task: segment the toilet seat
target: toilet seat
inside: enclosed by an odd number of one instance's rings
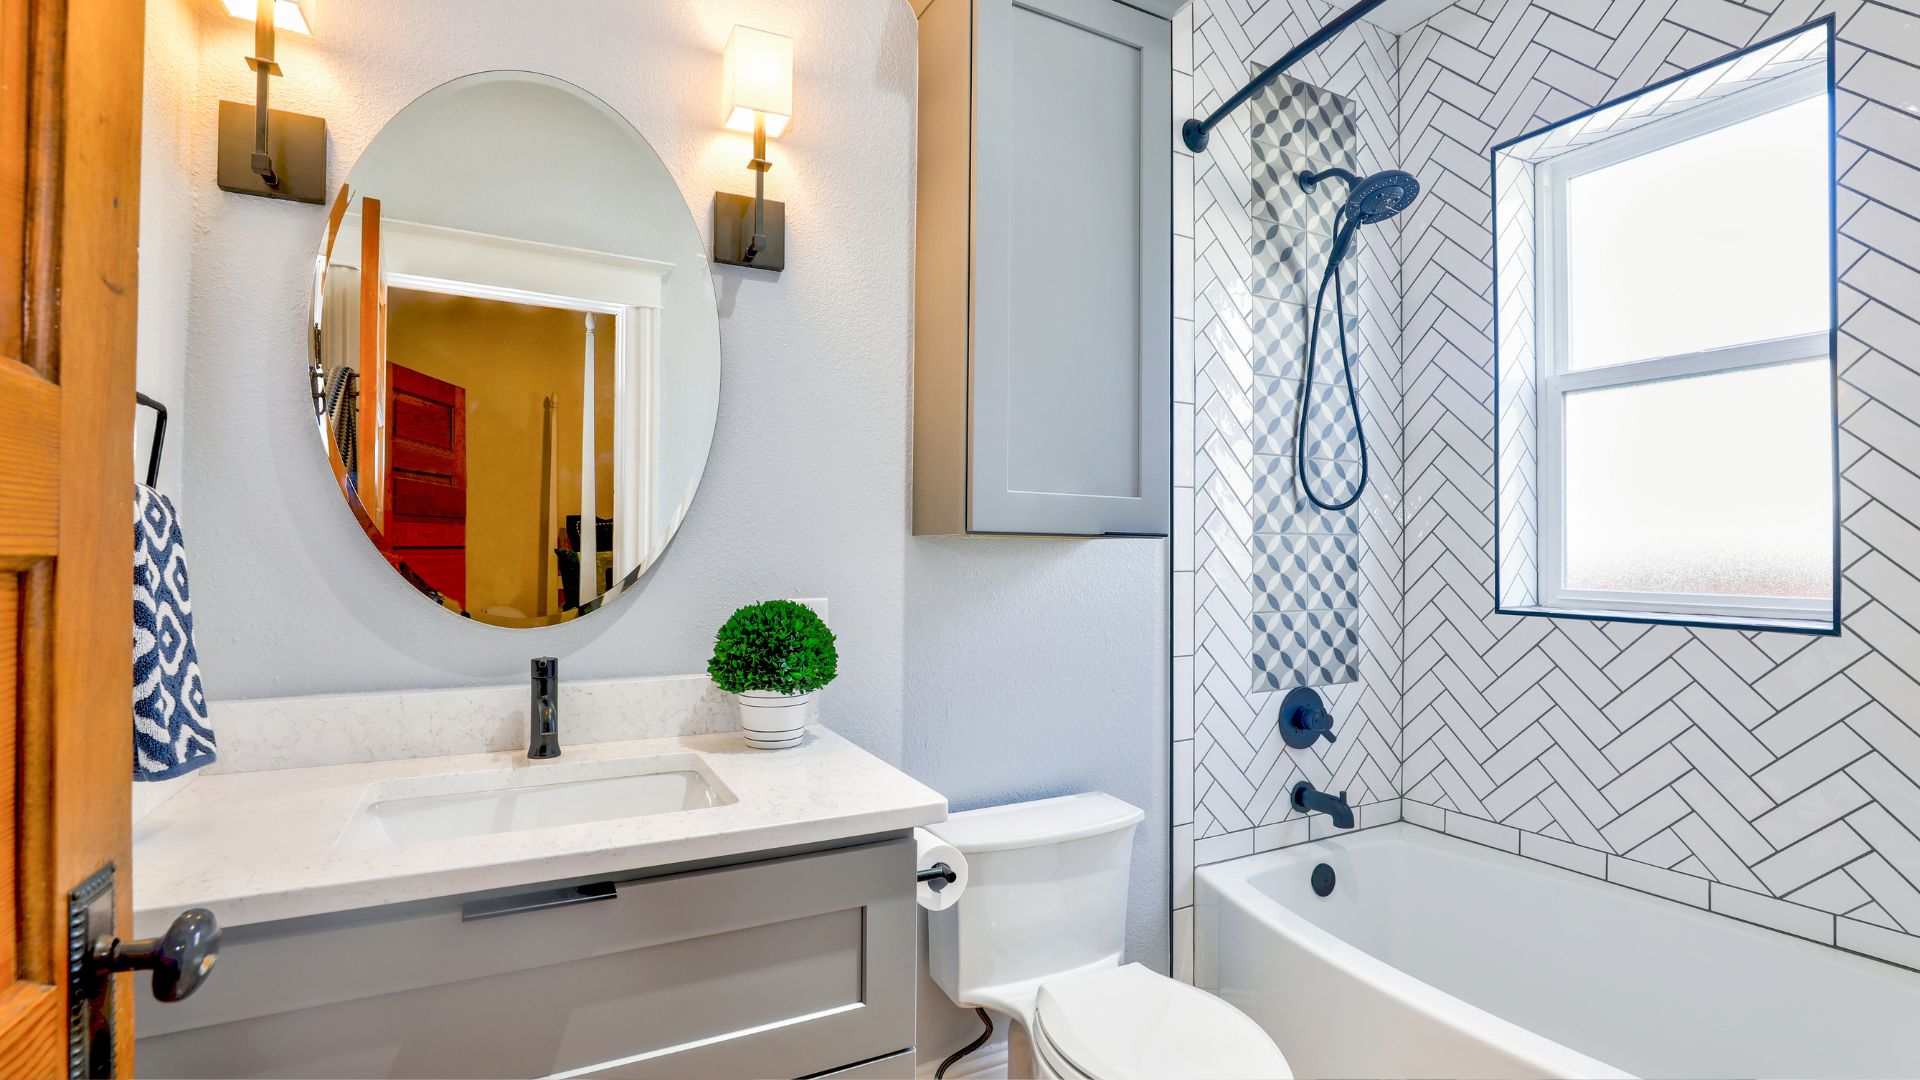
[[[1292,1073],[1279,1048],[1251,1018],[1216,996],[1153,972],[1138,963],[1051,980],[1040,987],[1030,1028],[1036,1054],[1066,1080],[1178,1080],[1225,1077],[1268,1080],[1290,1080]]]

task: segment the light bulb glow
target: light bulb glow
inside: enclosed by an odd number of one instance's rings
[[[295,0],[274,0],[274,24],[277,29],[305,36],[311,36],[310,25],[300,4]],[[255,0],[224,0],[225,7],[231,16],[251,22],[256,18],[256,5]]]

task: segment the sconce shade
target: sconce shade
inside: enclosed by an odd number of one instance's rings
[[[724,79],[726,128],[749,133],[754,130],[756,115],[764,117],[766,135],[778,137],[791,119],[793,90],[792,71],[793,43],[790,38],[744,26],[736,26],[729,37],[725,50]]]
[[[274,24],[277,29],[305,36],[311,36],[310,24],[300,3],[295,0],[274,0]],[[256,16],[256,5],[254,0],[224,0],[225,8],[233,16],[253,23]]]

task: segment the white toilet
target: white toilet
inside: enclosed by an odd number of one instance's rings
[[[930,914],[929,962],[933,979],[957,1004],[991,1010],[1020,1024],[1032,1046],[1035,1072],[1039,1077],[1099,1080],[1179,1080],[1183,1078],[1291,1078],[1282,1052],[1256,1023],[1220,998],[1135,964],[1122,965],[1132,836],[1144,812],[1105,793],[1089,793],[958,813],[930,830],[960,851],[969,863],[970,883],[954,907]]]

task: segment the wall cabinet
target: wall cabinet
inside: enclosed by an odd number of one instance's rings
[[[216,973],[185,1002],[159,1007],[140,995],[137,1071],[147,1077],[536,1077],[795,1077],[846,1070],[908,1051],[913,1046],[917,909],[913,899],[914,845],[908,838],[602,886],[606,899],[555,907],[529,906],[552,895],[550,887],[229,930]],[[525,908],[479,919],[477,911]]]
[[[920,534],[1167,535],[1170,509],[1172,78],[1169,22],[1113,0],[929,0],[920,9],[915,384],[914,532]]]

